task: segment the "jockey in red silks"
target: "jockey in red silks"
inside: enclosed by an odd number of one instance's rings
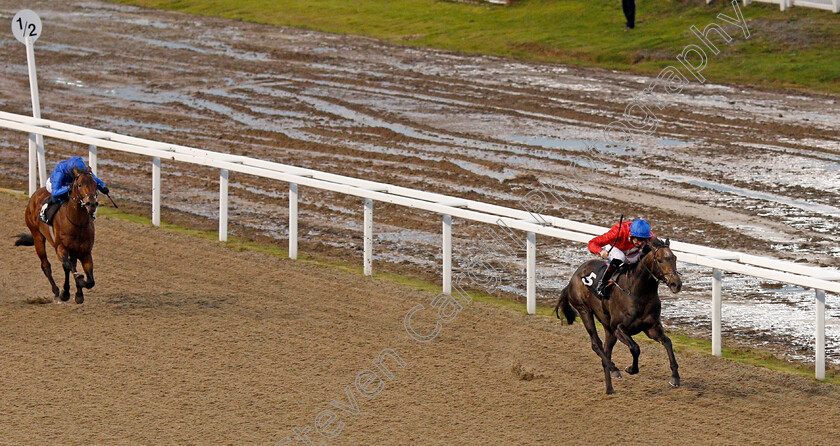
[[[596,297],[603,299],[604,291],[612,276],[622,264],[632,264],[637,262],[641,256],[642,249],[648,240],[654,236],[649,223],[643,219],[638,219],[632,222],[624,222],[613,226],[608,232],[589,241],[588,248],[592,253],[600,255],[603,259],[608,259],[607,271],[602,275],[596,287]]]

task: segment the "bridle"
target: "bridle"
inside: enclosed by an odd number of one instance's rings
[[[652,269],[647,267],[644,262],[644,258],[639,261],[640,266],[646,270],[657,282],[662,283],[668,285],[667,280],[669,276],[675,275],[680,278],[679,272],[675,270],[667,273],[662,273],[664,278],[657,277],[652,270]],[[656,253],[665,246],[658,247],[652,248],[652,254],[653,262],[656,262]]]
[[[74,181],[71,187],[71,199],[77,202],[80,208],[85,208],[84,199],[89,197],[93,199],[98,201],[98,190],[94,188],[94,192],[82,195],[83,196],[76,198],[72,198],[76,195],[76,182],[84,175],[90,175],[92,176],[90,172],[85,172],[78,175],[78,177]],[[72,221],[68,212],[67,217],[69,222],[78,228],[84,228],[90,225],[92,220],[89,213],[88,214],[89,217],[87,223],[83,225],[80,225]]]

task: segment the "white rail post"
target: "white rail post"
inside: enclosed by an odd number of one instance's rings
[[[29,135],[29,194],[31,197],[38,188],[37,158],[36,151],[36,143],[35,134],[31,133]]]
[[[832,0],[833,10],[832,8],[833,13],[840,13],[840,0]]]
[[[452,217],[449,215],[443,215],[442,235],[443,235],[442,257],[443,267],[443,293],[451,294],[451,275],[452,271],[451,264],[452,251],[451,238],[451,233]]]
[[[31,36],[26,36],[25,39],[28,67],[28,71],[30,80],[30,90],[33,109],[33,117],[37,119],[41,119],[41,113],[40,106],[34,52],[34,44]],[[38,167],[38,171],[41,187],[45,187],[47,178],[45,160],[44,142],[43,135],[37,134],[34,141],[30,140],[30,151],[33,144],[35,145],[37,153]]]
[[[290,183],[289,186],[289,258],[293,259],[297,259],[298,243],[298,185],[294,183]]]
[[[721,316],[722,298],[721,294],[722,288],[722,271],[718,269],[713,269],[712,284],[712,314],[711,318],[712,322],[712,351],[713,355],[720,357],[722,353],[721,322]]]
[[[535,233],[531,232],[527,232],[527,245],[526,249],[527,253],[527,286],[526,309],[528,314],[536,314],[536,277],[535,273],[536,265],[536,244]]]
[[[152,222],[154,226],[160,226],[161,181],[161,162],[159,157],[153,157],[152,176]]]
[[[369,199],[365,199],[364,208],[364,260],[363,258],[364,275],[368,276],[372,275],[372,240],[373,200],[368,198]]]
[[[89,149],[88,164],[93,174],[98,176],[98,170],[97,165],[98,161],[97,152],[97,147],[94,145],[89,145]]]
[[[815,345],[815,375],[818,380],[825,380],[825,290],[816,289],[816,322]]]
[[[228,239],[228,184],[229,172],[225,169],[220,169],[220,205],[219,228],[219,240],[225,243]]]

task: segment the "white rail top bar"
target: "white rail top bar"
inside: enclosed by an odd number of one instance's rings
[[[490,224],[495,224],[500,220],[510,228],[562,239],[586,243],[594,235],[602,235],[608,228],[541,214],[539,222],[531,212],[476,201],[324,172],[236,155],[222,153],[154,141],[42,119],[34,118],[0,111],[0,127],[111,149],[223,169],[381,201]],[[731,272],[833,292],[840,293],[840,271],[804,265],[704,246],[673,241],[671,246],[681,261]]]

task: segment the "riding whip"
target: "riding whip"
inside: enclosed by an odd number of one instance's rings
[[[610,249],[608,251],[608,255],[615,246],[619,238],[621,229],[621,225],[623,222],[623,214],[621,214],[620,221],[619,221],[617,234],[612,244]]]
[[[116,203],[114,201],[110,196],[109,194],[105,194],[103,191],[103,194],[107,196],[117,210],[118,208],[118,207]]]

